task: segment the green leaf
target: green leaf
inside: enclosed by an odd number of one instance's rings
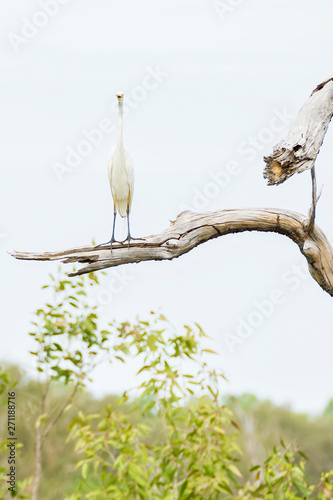
[[[241,473],[237,467],[233,464],[229,464],[228,467],[229,471],[230,471],[238,477],[240,478],[243,477]]]
[[[301,481],[297,479],[293,479],[293,481],[292,481],[295,487],[296,487],[298,491],[304,495],[306,495],[305,498],[308,497],[308,489]]]
[[[181,498],[184,494],[186,490],[188,482],[188,479],[186,479],[181,486],[179,492],[179,496],[180,500]]]
[[[249,472],[253,472],[259,469],[260,469],[261,466],[260,465],[256,465],[252,467],[249,469]]]
[[[149,401],[143,405],[142,410],[141,410],[143,415],[150,412],[151,410],[155,405],[155,401]]]
[[[298,451],[298,454],[303,458],[307,460],[309,460],[307,456],[304,452],[300,451]]]
[[[148,372],[151,368],[151,366],[150,365],[146,365],[142,367],[137,373],[137,375],[141,373],[142,373],[142,372],[147,370]]]
[[[200,352],[204,353],[208,353],[216,355],[218,354],[217,352],[209,349],[204,349]]]
[[[135,464],[134,463],[130,463],[128,468],[129,472],[129,476],[137,483],[141,486],[144,487],[146,486],[146,481],[144,480],[143,473],[142,469],[140,468]]]
[[[86,479],[88,474],[89,466],[89,465],[86,461],[82,466],[81,473],[83,478]]]
[[[117,355],[114,357],[119,360],[124,363],[125,363],[125,360],[121,357]]]

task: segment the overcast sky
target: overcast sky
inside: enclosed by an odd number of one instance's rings
[[[332,75],[333,33],[332,29],[333,3],[329,0],[310,1],[208,0],[121,0],[17,0],[2,6],[0,51],[1,145],[1,217],[0,230],[1,270],[1,358],[19,363],[32,373],[31,339],[27,334],[32,314],[46,299],[41,287],[57,264],[16,261],[6,253],[11,250],[42,251],[64,249],[110,239],[113,209],[106,169],[109,152],[116,139],[115,92],[124,91],[126,111],[124,141],[132,155],[135,171],[135,191],[132,209],[132,233],[138,237],[162,231],[184,209],[202,211],[233,207],[278,207],[308,213],[311,189],[309,171],[295,176],[279,187],[267,187],[262,175],[264,154],[269,154],[276,143],[285,136],[293,118],[316,85]],[[306,264],[296,245],[282,235],[247,233],[219,238],[202,245],[176,261],[143,263],[109,271],[96,299],[103,307],[102,319],[134,319],[137,314],[146,317],[151,309],[160,310],[177,325],[197,320],[214,340],[212,344],[221,354],[209,363],[223,368],[230,382],[222,390],[236,394],[246,391],[312,413],[321,411],[333,394],[332,355],[333,350],[332,299],[309,276]],[[318,209],[318,223],[332,240],[333,176],[333,128],[328,132],[317,163],[318,184],[324,186]],[[93,389],[98,395],[122,390],[135,384],[135,365],[130,368],[103,366],[96,373]],[[226,340],[238,335],[239,327],[248,332],[248,338],[232,346]],[[118,236],[125,230],[124,222],[119,221]]]

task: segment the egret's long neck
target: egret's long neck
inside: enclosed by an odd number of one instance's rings
[[[119,112],[118,131],[118,141],[117,145],[119,146],[123,146],[123,103],[121,99],[119,102]]]

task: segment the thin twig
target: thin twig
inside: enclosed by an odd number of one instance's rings
[[[50,385],[50,379],[46,384],[45,389],[42,394],[41,403],[40,415],[38,417],[38,425],[36,425],[36,443],[35,448],[36,452],[35,461],[35,475],[33,485],[32,495],[31,500],[37,500],[38,496],[40,482],[42,469],[42,448],[43,444],[42,431],[41,427],[42,423],[41,417],[45,414],[45,408],[46,400]]]
[[[47,427],[43,433],[42,436],[42,440],[41,442],[43,446],[45,440],[49,433],[63,413],[68,405],[72,402],[75,396],[79,386],[80,381],[77,381],[72,393],[67,400],[59,410]]]
[[[315,222],[316,210],[316,205],[319,198],[319,196],[317,199],[317,188],[316,181],[315,168],[314,164],[311,170],[312,190],[312,203],[309,214],[309,222],[307,226],[307,230],[310,234],[313,230]]]

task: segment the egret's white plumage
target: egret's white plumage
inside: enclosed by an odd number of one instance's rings
[[[114,206],[114,215],[113,228],[111,240],[111,252],[114,239],[116,215],[118,213],[123,218],[127,216],[128,224],[128,245],[131,239],[129,221],[129,214],[131,206],[133,193],[134,183],[133,165],[131,157],[128,150],[124,147],[123,140],[123,94],[117,94],[119,109],[118,138],[116,146],[112,149],[109,160],[108,167],[108,171],[109,179]]]
[[[112,150],[109,158],[108,169],[109,180],[115,208],[121,217],[126,217],[131,207],[134,186],[133,163],[128,150],[123,146],[116,145]]]
[[[128,150],[124,147],[123,140],[123,94],[117,94],[119,109],[118,138],[116,146],[112,149],[109,160],[108,167],[109,180],[114,203],[114,207],[121,217],[126,217],[130,209],[132,200],[134,183],[133,166],[132,160]]]

